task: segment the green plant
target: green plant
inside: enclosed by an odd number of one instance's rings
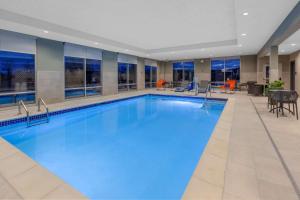
[[[273,82],[269,84],[268,88],[271,89],[283,89],[284,83],[282,80],[275,80],[277,81],[273,81]]]
[[[271,82],[266,89],[266,94],[268,94],[269,90],[277,90],[284,89],[284,82],[281,80],[278,80]]]

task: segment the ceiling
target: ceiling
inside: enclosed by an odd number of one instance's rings
[[[299,0],[150,0],[45,0],[41,1],[31,0],[0,0],[0,29],[9,30],[61,41],[68,42],[144,57],[160,60],[171,60],[255,54],[258,52]],[[248,15],[243,15],[246,11]],[[243,32],[247,36],[242,36]]]
[[[279,54],[283,55],[287,55],[297,51],[300,50],[300,29],[297,31],[292,35],[284,41],[279,45]]]

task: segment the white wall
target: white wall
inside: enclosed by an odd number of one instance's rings
[[[119,53],[118,56],[117,60],[119,64],[120,63],[125,63],[136,64],[138,63],[137,58],[136,56],[135,56],[124,54]]]
[[[1,30],[0,31],[0,50],[7,51],[19,52],[23,53],[36,54],[36,38],[34,37],[28,36],[21,34],[7,31]]]
[[[158,66],[158,65],[157,61],[148,59],[145,59],[145,65],[152,66]]]
[[[84,58],[93,59],[102,60],[102,50],[99,49],[82,46],[68,43],[65,43],[64,48],[64,55],[66,56],[75,57]]]

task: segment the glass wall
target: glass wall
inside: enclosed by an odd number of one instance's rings
[[[67,98],[80,97],[94,95],[101,94],[101,60],[87,59],[71,57],[65,57],[65,97]]]
[[[137,89],[136,80],[136,78],[137,74],[136,76],[137,71],[136,66],[135,64],[128,64],[128,85],[129,89]]]
[[[215,59],[211,61],[211,80],[213,85],[225,85],[223,84],[227,81],[225,80],[235,80],[239,81],[240,79],[240,59],[238,58],[224,58],[220,59]]]
[[[194,62],[175,62],[177,63],[173,63],[173,83],[174,87],[180,86],[185,82],[192,82],[194,78]]]
[[[26,102],[35,102],[35,56],[32,54],[18,53],[16,52],[0,51],[0,106],[7,105],[11,105],[15,104],[19,101],[22,100]]]
[[[136,64],[120,63],[118,63],[118,90],[121,91],[126,91],[137,88],[136,81],[137,74]]]
[[[151,88],[156,87],[157,77],[157,67],[153,66],[150,66],[146,65],[145,68],[145,88]]]
[[[92,95],[101,94],[101,61],[99,60],[90,59],[86,59],[86,95],[88,96]]]

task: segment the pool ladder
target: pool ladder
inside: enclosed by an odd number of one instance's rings
[[[29,123],[31,122],[29,111],[25,104],[23,100],[20,100],[18,103],[18,114],[22,114],[22,108],[24,109],[26,113],[26,117],[27,127],[31,126],[32,125],[36,125],[34,124]],[[45,106],[44,107],[46,111],[46,115],[47,123],[49,122],[49,109],[47,105],[43,99],[39,97],[37,105],[38,107],[38,112],[42,111],[41,110],[41,106]]]

